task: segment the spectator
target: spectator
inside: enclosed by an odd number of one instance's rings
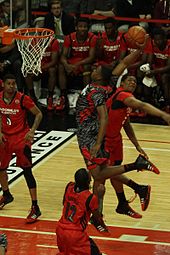
[[[102,0],[98,1],[92,0],[85,1],[87,0],[82,0],[81,3],[81,11],[84,10],[83,12],[86,13],[95,15],[99,15],[105,17],[111,16],[115,16],[115,14],[114,12],[116,0]],[[96,33],[104,31],[104,28],[103,19],[97,19],[93,18],[92,20],[92,24],[89,30]]]
[[[116,2],[116,0],[102,0],[98,1],[94,0],[87,0],[89,1],[83,0],[85,1],[81,0],[83,1],[81,3],[83,7],[83,3],[84,5],[84,9],[82,9],[84,13],[92,14],[96,14],[106,16],[112,16],[113,14],[113,10],[115,6]]]
[[[158,0],[155,4],[155,6],[153,12],[153,18],[156,19],[161,19],[170,20],[170,1],[168,0]],[[155,26],[161,27],[167,34],[169,39],[170,37],[170,23],[156,23]]]
[[[136,18],[147,18],[147,19],[151,18],[151,8],[152,10],[151,0],[143,0],[145,1],[137,0],[118,0],[116,3],[116,15],[121,17]],[[122,31],[127,32],[129,26],[136,25],[142,25],[146,30],[148,26],[147,23],[141,22],[141,23],[129,21],[119,21],[119,26],[118,30]]]
[[[163,93],[164,101],[164,108],[166,112],[170,113],[170,85],[169,87],[170,79],[170,73],[169,75],[170,67],[170,42],[167,38],[166,32],[162,29],[160,28],[156,28],[153,32],[153,37],[154,38],[149,41],[145,50],[146,55],[147,53],[146,59],[146,63],[147,61],[150,65],[150,69],[152,69],[145,74],[150,78],[155,77]],[[147,96],[151,98],[152,88],[148,88],[148,90],[146,86],[147,94],[148,92]]]
[[[52,29],[55,33],[56,36],[60,36],[67,35],[75,31],[74,21],[74,17],[70,16],[71,15],[66,14],[62,8],[61,1],[53,0],[55,1],[51,1],[49,5],[50,11],[45,17],[44,23],[44,27],[50,29]]]
[[[60,253],[57,255],[61,254],[65,255],[69,254],[86,255],[101,255],[100,251],[95,243],[88,235],[86,231],[87,225],[90,219],[91,214],[94,221],[100,226],[98,229],[99,232],[108,232],[108,231],[98,210],[98,200],[96,196],[89,191],[90,187],[90,183],[91,179],[90,174],[86,169],[82,168],[76,171],[74,178],[76,182],[69,182],[66,187],[63,199],[63,209],[62,216],[57,224],[56,232],[57,236],[57,243]],[[100,193],[104,193],[104,186],[101,184],[98,189],[98,196]]]
[[[61,57],[59,68],[59,83],[61,91],[61,96],[58,105],[56,106],[56,110],[63,110],[65,106],[67,99],[67,76],[72,76],[73,78],[79,75],[83,75],[83,81],[84,85],[89,83],[90,79],[91,68],[91,64],[94,62],[95,58],[96,37],[92,32],[88,32],[89,28],[89,19],[81,17],[77,20],[76,31],[65,37],[63,48],[63,51]]]
[[[61,0],[63,9],[65,13],[69,14],[70,15],[77,15],[84,12],[84,11],[85,10],[81,11],[81,4],[82,0],[71,0],[73,1],[67,0]]]
[[[16,75],[17,87],[19,91],[23,92],[24,88],[24,81],[23,76],[21,71],[22,61],[21,55],[19,51],[18,50],[17,45],[14,43],[10,44],[12,45],[1,45],[0,48],[0,78],[1,78],[7,73],[12,73]]]
[[[6,0],[2,2],[1,5],[0,21],[0,26],[10,26],[10,1],[8,0]]]
[[[138,0],[133,1],[137,3],[134,4],[137,5],[139,16],[139,18],[144,19],[149,19],[147,20],[151,19],[152,15],[152,0],[142,0],[144,1]],[[143,27],[146,31],[150,32],[150,23],[145,22],[141,21],[143,22],[139,22],[139,25]]]

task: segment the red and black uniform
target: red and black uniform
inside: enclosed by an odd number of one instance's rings
[[[110,156],[110,165],[114,165],[115,160],[116,161],[122,161],[123,159],[123,149],[122,136],[120,131],[123,126],[123,125],[132,110],[124,104],[124,100],[129,97],[133,97],[133,93],[124,91],[122,87],[119,87],[113,95],[107,101],[106,106],[107,104],[108,114],[108,122],[106,131],[105,142],[105,149],[109,152]]]
[[[97,197],[88,190],[85,190],[78,192],[75,191],[75,183],[71,182],[67,186],[65,191],[63,204],[64,204],[62,215],[57,225],[56,231],[57,237],[57,244],[60,252],[65,255],[67,254],[80,255],[92,255],[94,254],[99,255],[100,253],[98,249],[92,239],[90,239],[86,231],[87,225],[90,219],[91,213],[95,211],[98,207],[98,201]],[[93,248],[95,251],[98,251],[97,253],[93,253]]]
[[[84,151],[84,148],[90,151],[90,149],[94,146],[96,142],[99,129],[99,118],[97,110],[97,107],[105,104],[106,100],[108,96],[106,88],[108,87],[103,87],[94,83],[88,85],[82,90],[80,95],[77,101],[76,110],[77,133],[78,142],[80,150],[84,158],[86,165],[89,170],[96,167],[96,164],[106,164],[107,162],[108,154],[104,149],[104,145],[102,145],[100,150],[98,152],[96,158],[102,159],[101,160],[101,162],[96,163],[96,160],[91,159],[91,160],[87,159],[89,155],[86,155],[86,151]],[[118,76],[113,76],[112,79],[112,85],[114,86],[118,80]]]
[[[51,57],[53,52],[59,52],[59,43],[57,39],[53,39],[49,46],[47,47],[43,55],[42,61],[42,65],[47,64],[51,61]]]
[[[25,136],[29,130],[29,128],[26,116],[27,116],[26,112],[35,106],[35,105],[31,98],[19,92],[16,92],[10,104],[5,103],[4,99],[3,90],[0,94],[0,112],[2,125],[1,130],[3,134],[3,143],[0,147],[0,163],[1,161],[0,169],[5,169],[7,168],[12,157],[12,154],[15,153],[17,157],[17,163],[16,161],[17,166],[24,167],[31,167],[31,159],[30,154],[28,155],[26,148],[31,148],[31,143],[25,140]]]
[[[102,50],[102,52],[101,56],[99,56],[98,60],[98,64],[111,64],[115,61],[119,59],[120,55],[120,46],[122,38],[122,33],[120,32],[118,32],[117,36],[114,41],[109,39],[106,32],[105,31],[99,36],[99,40],[101,40],[101,44],[100,46]]]
[[[86,40],[83,41],[85,42],[80,42],[78,41],[76,36],[76,32],[74,32],[69,35],[66,36],[64,42],[63,47],[68,48],[70,48],[70,56],[67,61],[68,61],[69,64],[74,64],[88,57],[90,48],[95,48],[96,46],[97,37],[92,33],[90,32],[89,31]],[[75,72],[79,73],[83,72],[83,66],[79,66],[79,69]]]
[[[162,50],[161,50],[155,45],[154,40],[149,40],[145,48],[144,52],[149,55],[153,55],[154,56],[153,58],[152,69],[156,69],[159,68],[164,67],[168,64],[168,60],[170,56],[170,40],[167,40],[167,42],[166,47]]]

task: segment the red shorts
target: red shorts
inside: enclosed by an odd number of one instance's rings
[[[83,73],[84,71],[84,66],[82,65],[78,65],[80,66],[77,66],[76,70],[74,72],[75,75],[79,75]],[[73,65],[82,60],[82,58],[70,58],[69,60],[68,58],[68,63],[70,64],[74,64]]]
[[[122,138],[120,137],[116,139],[108,138],[105,139],[105,148],[109,153],[109,157],[110,163],[108,164],[113,165],[115,164],[115,161],[122,161],[123,159],[123,147]]]
[[[91,157],[89,150],[85,147],[83,147],[82,149],[81,147],[81,152],[83,156],[85,162],[88,169],[89,170],[95,169],[98,165],[102,166],[103,165],[110,165],[109,158],[109,153],[101,147],[97,154],[97,156],[92,158]]]
[[[30,167],[32,166],[31,153],[31,142],[25,140],[25,137],[26,133],[30,130],[25,130],[20,133],[13,135],[4,135],[4,139],[5,139],[4,143],[0,145],[0,169],[7,169],[12,158],[12,155],[15,154],[16,156],[16,166],[18,166],[22,168],[25,167]]]
[[[56,230],[57,238],[57,244],[60,252],[65,255],[91,255],[90,243],[89,238],[86,232],[79,231],[70,229],[72,230],[63,229],[58,223]]]

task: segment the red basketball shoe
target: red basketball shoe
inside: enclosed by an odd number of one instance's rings
[[[41,212],[38,206],[32,206],[29,214],[26,219],[27,224],[28,223],[32,223],[36,222],[38,217],[41,216]]]

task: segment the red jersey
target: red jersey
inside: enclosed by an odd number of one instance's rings
[[[26,110],[30,110],[31,108],[35,106],[35,104],[31,98],[30,97],[19,92],[16,92],[10,104],[5,103],[3,91],[1,92],[0,93],[0,113],[2,121],[2,133],[9,135],[15,134],[20,132],[26,129],[29,129],[26,116]]]
[[[76,32],[71,33],[71,34],[66,36],[64,42],[63,47],[70,48],[71,50],[70,54],[70,58],[83,59],[88,57],[89,56],[89,52],[90,48],[95,48],[96,46],[97,37],[93,34],[94,33],[88,32],[88,34],[87,39],[83,42],[81,42],[81,43],[77,41]]]
[[[100,60],[100,59],[105,62],[105,63],[110,64],[114,61],[118,59],[120,55],[120,46],[122,37],[122,33],[120,32],[118,32],[116,39],[114,41],[110,40],[109,39],[105,30],[99,38],[100,39],[102,39],[101,45],[100,46],[102,50],[102,56],[99,56],[99,62]]]
[[[121,87],[119,87],[113,95],[108,99],[106,103],[108,110],[108,121],[106,133],[106,139],[109,138],[115,138],[120,135],[120,131],[125,121],[129,115],[131,111],[131,108],[127,107],[123,102],[126,98],[131,97],[133,97],[133,95],[131,92],[127,92]]]
[[[75,192],[74,187],[75,183],[71,182],[67,185],[65,192],[64,199],[64,205],[61,219],[59,220],[60,226],[65,229],[83,231],[85,230],[90,219],[90,214],[98,208],[98,201],[97,197],[88,190],[86,190],[79,192]]]
[[[167,65],[168,59],[170,56],[170,40],[167,40],[167,43],[165,48],[163,49],[165,50],[161,50],[155,45],[154,40],[149,40],[149,42],[148,42],[144,51],[147,54],[153,54],[154,56],[153,62],[153,66],[154,68],[157,67],[155,68],[165,67]]]
[[[133,52],[136,51],[137,47],[138,46],[134,46],[130,44],[130,42],[125,38],[127,37],[123,35],[122,38],[120,46],[120,52],[125,51],[126,51],[126,55],[128,55]],[[135,61],[138,62],[140,60],[141,56],[139,56],[139,58]],[[142,56],[142,51],[141,54]]]
[[[51,60],[51,56],[53,52],[59,52],[59,43],[57,39],[54,39],[47,48],[43,55],[42,63],[45,64],[45,63],[49,63]]]

